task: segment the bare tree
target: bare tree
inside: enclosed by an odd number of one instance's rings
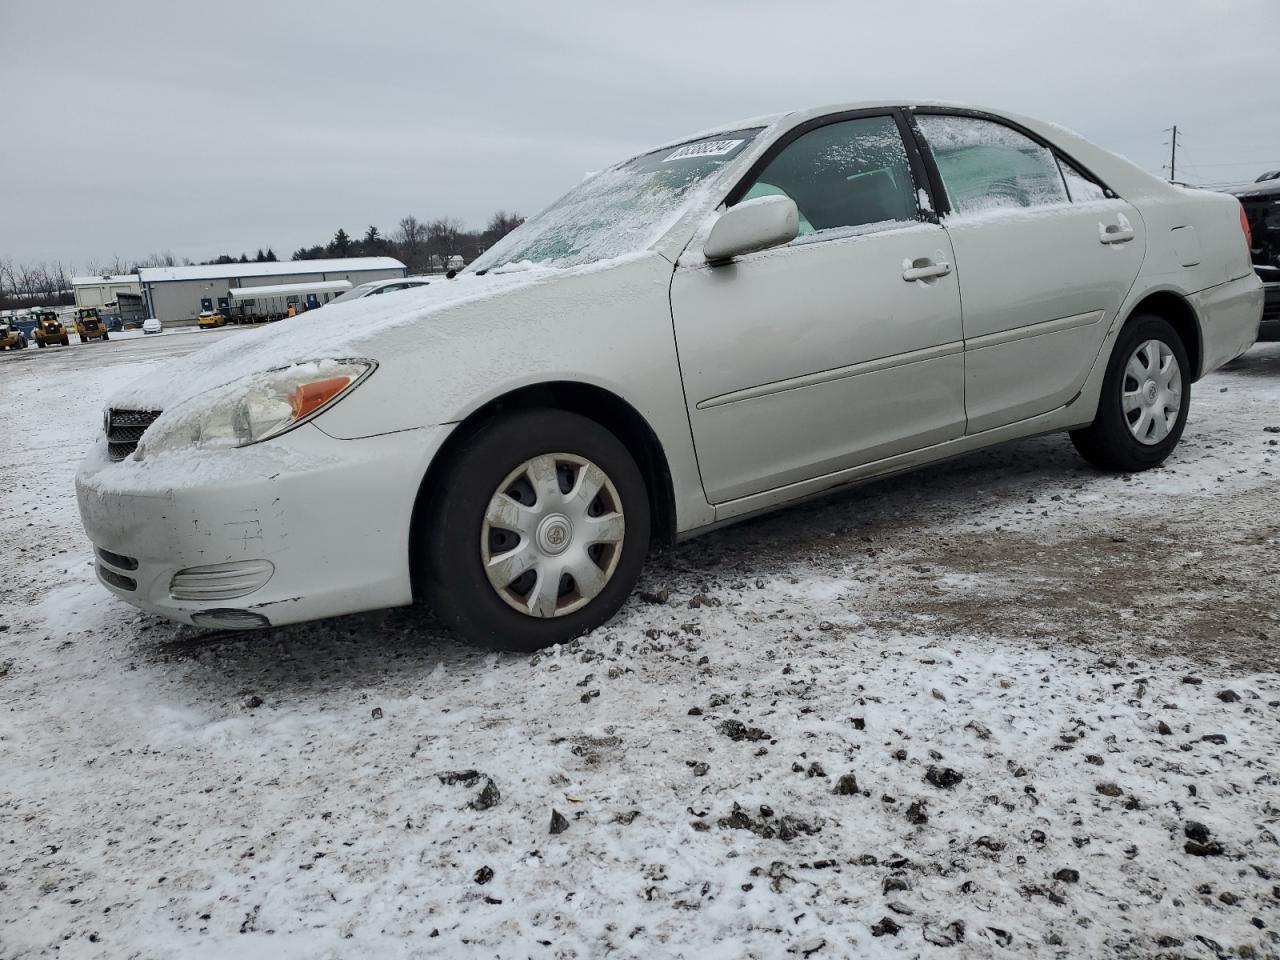
[[[434,261],[437,257],[441,268],[448,268],[450,258],[458,252],[460,235],[463,229],[462,224],[457,219],[445,217],[432,221],[427,227],[427,247]]]
[[[170,252],[166,251],[161,253],[152,253],[147,257],[135,262],[132,269],[126,272],[136,272],[139,268],[154,267],[170,267],[178,265],[177,258]]]
[[[11,260],[0,261],[0,307],[21,309],[40,305],[52,306],[74,302],[69,268],[62,262],[33,264],[14,264]]]
[[[427,252],[426,248],[427,226],[411,215],[402,218],[392,239],[399,257],[412,272],[420,272],[426,268]]]
[[[117,254],[110,261],[90,261],[87,266],[86,275],[101,276],[124,275],[130,272],[130,264]]]
[[[490,245],[518,227],[524,222],[525,218],[518,213],[500,210],[494,213],[484,231],[484,238]]]

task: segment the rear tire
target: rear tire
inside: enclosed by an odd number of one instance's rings
[[[44,340],[39,340],[37,341],[39,349],[40,348],[45,348],[46,344]]]
[[[1133,318],[1122,330],[1114,346],[1103,383],[1097,414],[1092,424],[1069,434],[1078,452],[1094,466],[1108,471],[1136,472],[1154,468],[1164,462],[1181,439],[1190,403],[1192,374],[1184,344],[1172,326],[1162,317],[1149,314]]]
[[[638,577],[650,543],[650,504],[642,474],[624,445],[609,430],[582,416],[556,409],[521,411],[483,425],[455,451],[437,488],[423,492],[430,502],[415,531],[415,554],[422,560],[427,599],[444,622],[468,638],[493,647],[528,652],[571,639],[604,623],[623,605]]]

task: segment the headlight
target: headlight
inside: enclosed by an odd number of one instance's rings
[[[373,360],[351,359],[313,361],[250,375],[193,397],[165,411],[141,439],[136,454],[139,459],[165,450],[195,446],[240,447],[270,439],[299,426],[328,409],[363,381],[377,367]]]

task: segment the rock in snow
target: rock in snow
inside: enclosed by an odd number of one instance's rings
[[[549,833],[553,835],[560,834],[568,830],[569,824],[568,820],[560,813],[554,809],[551,810]]]

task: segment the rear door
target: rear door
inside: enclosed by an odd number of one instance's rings
[[[1145,252],[1145,230],[1137,210],[1112,194],[1028,132],[987,116],[921,108],[915,112],[916,129],[946,207],[941,212],[953,247],[963,307],[967,433],[976,433],[1056,410],[1079,392],[1098,354],[1105,334],[1136,278]]]

